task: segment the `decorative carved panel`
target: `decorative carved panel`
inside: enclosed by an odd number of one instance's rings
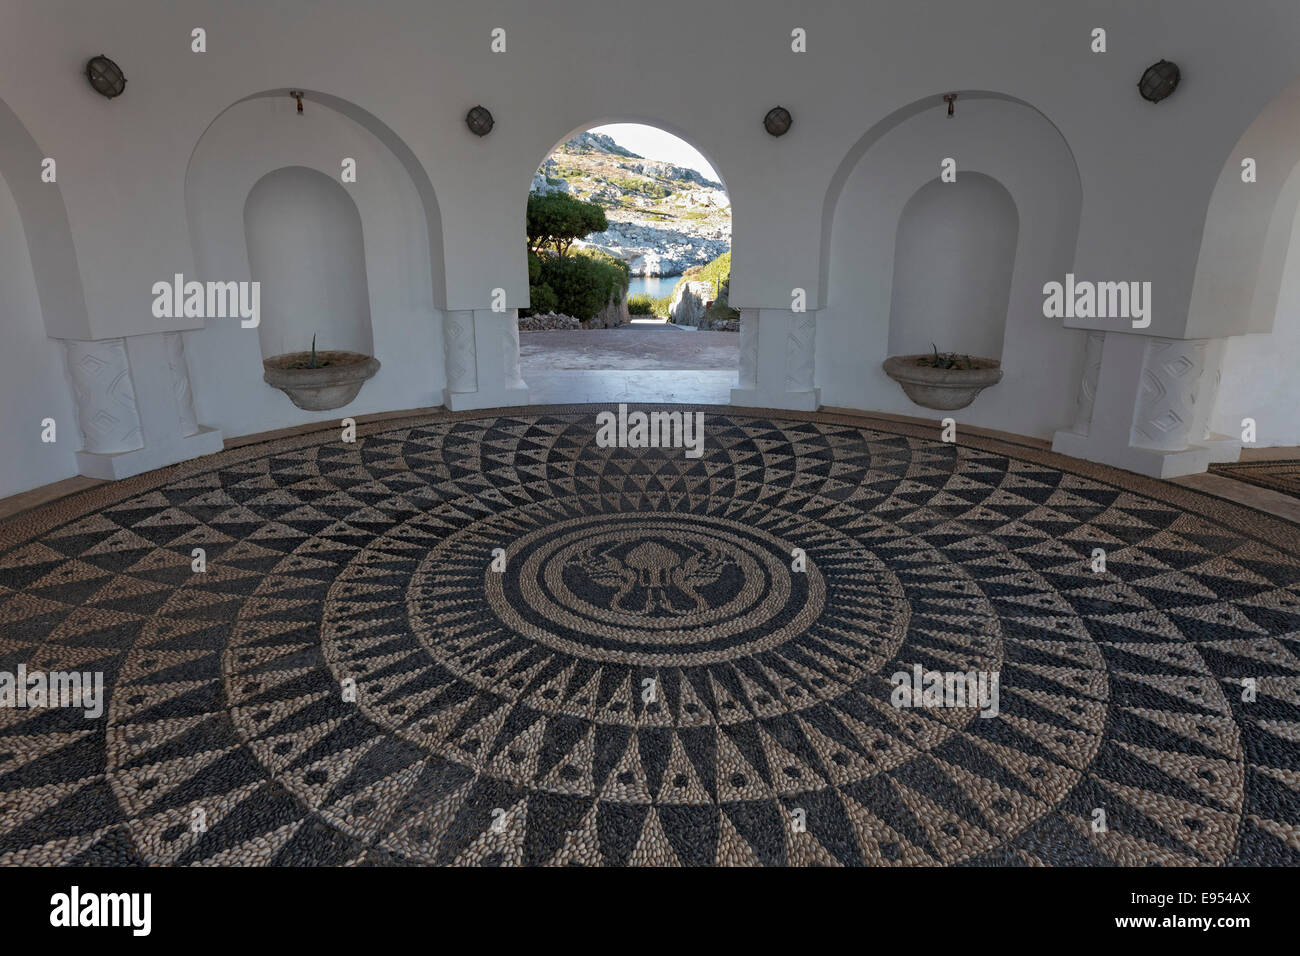
[[[1105,334],[1101,332],[1088,332],[1086,339],[1086,357],[1077,397],[1077,412],[1073,431],[1083,435],[1089,435],[1102,361],[1102,356]]]
[[[1164,450],[1182,450],[1194,439],[1199,440],[1202,435],[1192,435],[1193,424],[1197,418],[1197,401],[1201,397],[1207,340],[1151,339],[1147,346],[1131,437],[1131,444]]]
[[[454,392],[474,392],[478,389],[473,312],[468,311],[456,311],[445,314],[443,326],[447,388]]]
[[[193,401],[190,381],[186,361],[182,334],[178,332],[168,332],[163,337],[167,352],[167,357],[173,390],[176,398],[182,436],[188,437],[197,433],[199,429]]]
[[[815,312],[793,313],[789,321],[786,343],[785,386],[786,391],[805,391],[814,388],[815,352],[815,337],[816,325]]]
[[[504,387],[509,388],[518,388],[523,386],[520,364],[518,315],[516,310],[509,310],[500,323],[502,339],[502,353],[504,361]]]
[[[740,335],[739,373],[738,384],[740,388],[757,388],[759,335],[758,312],[753,309],[746,309],[741,312],[739,336]]]
[[[74,390],[84,451],[99,454],[113,454],[137,450],[144,446],[140,419],[124,339],[117,338],[94,341],[63,340],[67,351],[68,366]]]

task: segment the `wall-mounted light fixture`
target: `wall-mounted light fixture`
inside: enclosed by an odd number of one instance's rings
[[[304,92],[299,90],[290,90],[289,95],[297,100],[297,113],[302,116],[303,113],[303,102]]]
[[[481,105],[477,105],[466,114],[466,122],[469,129],[476,135],[481,137],[486,135],[493,129],[495,121],[489,110]]]
[[[1140,95],[1145,99],[1153,103],[1157,103],[1172,94],[1180,82],[1181,76],[1179,67],[1172,62],[1163,59],[1148,68],[1143,74],[1138,84]]]
[[[951,118],[954,114],[954,107],[955,101],[958,97],[959,93],[951,93],[943,95],[942,99],[947,103],[947,116]]]
[[[112,60],[105,55],[101,54],[88,59],[85,69],[85,74],[92,87],[100,94],[111,99],[121,94],[124,90],[126,79],[120,67]]]
[[[778,137],[788,132],[792,125],[792,117],[789,111],[783,107],[775,106],[765,116],[763,122],[764,127],[770,135]]]

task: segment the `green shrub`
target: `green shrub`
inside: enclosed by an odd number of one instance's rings
[[[702,267],[690,277],[692,281],[707,281],[712,284],[715,299],[722,295],[724,286],[728,284],[731,268],[731,254],[729,250]]]
[[[638,293],[628,296],[628,303],[629,313],[633,315],[654,315],[654,299],[646,293]]]
[[[530,307],[523,312],[527,315],[538,314],[544,314],[558,311],[558,298],[550,286],[543,284],[532,284],[529,289],[530,297]]]
[[[705,311],[705,318],[711,321],[726,320],[736,320],[740,318],[740,311],[729,306],[729,275],[722,283],[721,289],[717,294],[712,305]]]
[[[592,255],[585,250],[572,256],[550,256],[542,259],[540,279],[537,287],[551,289],[556,300],[553,310],[586,321],[592,318],[611,301],[620,301],[627,284],[627,265],[604,254]],[[540,309],[535,301],[533,309]]]
[[[575,251],[575,255],[592,259],[607,266],[615,271],[612,300],[616,304],[620,303],[628,287],[630,276],[630,270],[627,262],[599,249],[586,248]]]

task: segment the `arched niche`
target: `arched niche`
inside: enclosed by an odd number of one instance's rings
[[[1208,413],[1210,434],[1239,435],[1246,417],[1256,422],[1256,443],[1263,446],[1300,444],[1300,427],[1294,411],[1300,404],[1300,385],[1289,359],[1300,345],[1300,83],[1299,79],[1273,99],[1245,131],[1225,162],[1209,202],[1190,304],[1186,335],[1190,338],[1225,338],[1212,411]]]
[[[1295,414],[1300,405],[1300,377],[1294,372],[1294,356],[1300,354],[1300,210],[1296,210],[1284,239],[1275,240],[1283,257],[1278,289],[1270,295],[1276,309],[1268,331],[1230,337],[1225,342],[1215,406],[1209,420],[1210,434],[1239,435],[1245,418],[1255,421],[1257,444],[1261,446],[1300,446],[1300,417]]]
[[[87,339],[92,338],[81,277],[67,213],[58,182],[45,182],[42,177],[45,155],[15,113],[0,99],[0,175],[5,177],[26,236],[31,265],[47,334],[60,338]]]
[[[308,91],[302,115],[286,91],[270,91],[237,101],[216,117],[194,148],[185,177],[186,207],[198,281],[253,281],[254,277],[245,221],[246,203],[263,177],[290,168],[308,171],[336,186],[355,207],[364,246],[363,264],[372,343],[368,350],[383,366],[347,410],[353,415],[438,405],[446,382],[442,340],[444,280],[441,219],[427,176],[403,141],[368,111],[334,96]],[[282,346],[236,320],[209,319],[201,330],[184,333],[198,415],[232,437],[331,417],[331,413],[302,411],[262,380],[263,351],[308,349],[312,332],[305,326]],[[267,287],[262,309],[274,328],[274,292]],[[355,160],[356,181],[343,181],[344,160]]]
[[[1193,285],[1185,338],[1214,338],[1253,332],[1269,332],[1277,312],[1293,224],[1300,205],[1300,79],[1277,96],[1253,121],[1225,161],[1209,201]],[[1244,160],[1252,160],[1254,181],[1243,180]]]
[[[1018,215],[1012,197],[998,181],[979,173],[966,173],[950,184],[935,178],[917,191],[905,205],[897,229],[889,337],[889,353],[902,354],[929,351],[932,344],[941,350],[981,356],[1001,356],[1019,226]]]
[[[1017,219],[1013,262],[1000,355],[1004,370],[1003,383],[987,390],[960,415],[963,422],[1044,437],[1073,420],[1076,391],[1085,358],[1085,333],[1043,316],[1043,285],[1071,271],[1079,229],[1082,189],[1074,156],[1057,128],[1036,109],[1018,100],[997,94],[962,93],[954,117],[947,117],[939,94],[900,109],[872,129],[844,159],[829,192],[823,262],[826,275],[825,307],[817,313],[816,379],[826,405],[909,414],[931,414],[910,402],[879,366],[891,354],[896,248],[906,205],[924,187],[961,189],[964,178],[980,176],[996,181],[1012,200]],[[955,161],[956,183],[938,183],[944,159]],[[942,275],[944,262],[933,262],[934,276]]]
[[[77,415],[66,369],[64,348],[46,334],[38,280],[18,204],[4,176],[0,176],[0,342],[4,342],[0,352],[0,499],[77,474],[75,452],[79,444]],[[46,419],[53,420],[56,442],[41,441]]]
[[[313,339],[320,350],[342,349],[372,355],[373,341],[361,219],[354,202],[340,184],[316,171],[302,167],[286,167],[263,176],[250,192],[244,206],[244,220],[251,275],[260,285],[260,322],[258,333],[263,358],[308,349]]]

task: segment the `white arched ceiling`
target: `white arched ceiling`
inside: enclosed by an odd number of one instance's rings
[[[348,407],[349,415],[438,404],[445,381],[442,342],[442,312],[437,303],[442,288],[441,227],[424,172],[416,165],[416,176],[390,132],[362,109],[322,93],[308,93],[302,115],[287,93],[270,92],[235,102],[215,119],[194,149],[186,175],[186,206],[198,281],[252,281],[242,211],[255,185],[268,174],[287,167],[303,167],[329,178],[350,196],[360,217],[374,353],[382,368]],[[187,334],[187,351],[199,417],[233,436],[301,423],[303,418],[328,419],[331,413],[305,413],[291,405],[283,394],[262,382],[260,329],[242,328],[237,320],[209,319],[203,329]],[[356,182],[342,182],[343,160],[356,160]]]
[[[1056,127],[1034,108],[1005,96],[963,96],[951,118],[942,107],[923,109],[930,101],[902,109],[870,134],[845,160],[855,160],[833,191],[827,252],[826,306],[818,315],[816,373],[824,404],[928,416],[930,412],[911,403],[879,367],[889,352],[896,237],[906,202],[924,186],[939,177],[943,159],[954,159],[959,183],[964,173],[980,173],[997,181],[1013,198],[1020,219],[1002,352],[1004,380],[958,414],[961,421],[1046,437],[1071,418],[1083,357],[1082,334],[1042,315],[1043,284],[1062,279],[1072,266],[1079,225],[1082,191],[1073,155]],[[943,276],[945,262],[934,261],[934,276]]]
[[[999,182],[981,173],[968,172],[949,184],[936,178],[919,189],[905,205],[898,227],[891,308],[889,346],[890,354],[929,352],[932,346],[940,351],[990,357],[1001,357],[1018,232],[1018,216],[1013,198]]]
[[[260,283],[260,324],[258,329],[263,357],[308,350],[313,342],[319,350],[342,350],[373,354],[373,340],[361,220],[355,204],[338,181],[306,167],[285,167],[263,176],[249,193],[243,210],[251,276]]]

